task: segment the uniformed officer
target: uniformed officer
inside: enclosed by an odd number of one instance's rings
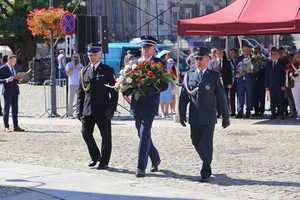
[[[153,144],[151,137],[151,130],[153,121],[155,116],[158,112],[159,104],[160,91],[166,90],[169,84],[165,84],[160,86],[159,90],[153,86],[149,87],[147,91],[143,91],[147,94],[145,96],[141,96],[138,100],[134,100],[136,99],[132,97],[131,106],[135,119],[135,123],[138,133],[140,139],[138,155],[138,162],[136,174],[136,177],[145,177],[146,175],[145,171],[147,167],[148,157],[149,156],[152,162],[151,172],[158,172],[158,167],[161,161],[159,154],[157,150]],[[146,61],[157,63],[159,62],[163,64],[163,61],[155,57],[155,47],[157,43],[156,39],[150,36],[141,36],[142,56],[138,60],[139,63]]]
[[[209,59],[208,55],[198,53],[195,57],[197,69],[186,74],[180,96],[179,107],[180,122],[185,128],[187,119],[186,118],[187,105],[189,104],[189,121],[191,129],[191,136],[192,142],[196,150],[203,162],[201,172],[201,182],[207,182],[212,173],[211,169],[211,165],[213,154],[213,138],[215,125],[217,121],[217,104],[219,104],[223,120],[222,123],[223,129],[230,125],[227,100],[224,89],[221,82],[219,73],[207,69]]]
[[[110,159],[112,146],[111,135],[111,121],[118,102],[118,93],[111,87],[107,85],[114,86],[115,82],[115,77],[114,70],[107,65],[101,63],[102,51],[101,45],[95,44],[88,45],[88,56],[90,61],[89,65],[83,68],[80,73],[80,84],[78,92],[78,117],[82,123],[82,132],[83,138],[87,145],[91,160],[89,167],[95,166],[99,160],[98,170],[107,169]],[[101,134],[102,138],[101,153],[97,146],[93,134],[95,124],[97,124]]]

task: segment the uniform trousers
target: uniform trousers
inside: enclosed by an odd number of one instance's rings
[[[139,138],[140,138],[138,154],[138,164],[137,168],[141,170],[145,170],[147,167],[148,160],[148,156],[149,156],[153,165],[157,165],[160,161],[160,157],[158,152],[156,148],[153,144],[151,137],[151,132],[152,124],[154,119],[154,115],[153,117],[147,116],[149,117],[135,116],[135,123]]]
[[[195,123],[192,123],[190,127],[191,127],[191,137],[192,143],[193,145],[200,157],[203,162],[201,172],[201,176],[210,176],[212,172],[211,171],[211,164],[213,156],[213,140],[215,124],[203,125],[199,125]]]
[[[104,165],[108,165],[110,159],[112,147],[111,128],[111,120],[103,117],[85,116],[82,119],[82,135],[84,140],[87,145],[91,160],[96,161],[100,160],[100,164]],[[99,128],[102,139],[101,149],[101,153],[97,145],[93,135],[95,123],[98,127]]]

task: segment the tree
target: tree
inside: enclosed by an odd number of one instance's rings
[[[0,45],[6,45],[10,47],[14,53],[18,55],[18,57],[22,64],[24,69],[27,69],[27,65],[28,61],[34,57],[36,49],[36,43],[44,40],[40,37],[33,37],[26,25],[26,19],[28,12],[36,8],[48,7],[48,0],[13,0],[15,1],[7,0],[1,0],[0,7]],[[56,0],[54,6],[62,7],[72,11],[78,4],[82,0]],[[82,10],[78,9],[77,12]]]
[[[291,34],[284,34],[286,35],[281,35],[280,38],[280,46],[287,46],[291,47],[295,45],[294,42],[295,40]]]

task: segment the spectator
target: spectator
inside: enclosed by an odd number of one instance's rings
[[[189,70],[192,70],[196,68],[195,60],[194,56],[196,52],[197,54],[197,48],[193,48],[190,53],[186,60],[187,66],[189,66]]]
[[[18,99],[20,91],[19,92],[18,80],[16,76],[16,72],[15,67],[17,60],[16,55],[8,55],[8,59],[7,63],[2,66],[0,70],[0,79],[6,79],[10,80],[4,83],[3,93],[4,99],[4,113],[3,117],[5,129],[4,131],[7,132],[12,132],[9,128],[9,117],[10,107],[12,107],[12,111],[13,125],[14,126],[13,131],[23,132],[25,130],[19,127],[18,118]],[[13,77],[13,79],[10,78]]]
[[[293,61],[290,66],[289,71],[289,76],[292,83],[291,84],[292,92],[296,109],[297,115],[296,119],[299,120],[300,120],[300,53],[296,53],[298,54],[295,54]]]
[[[252,59],[252,61],[254,69],[254,75],[253,73],[254,78],[253,93],[253,104],[255,112],[254,116],[263,116],[265,111],[265,100],[266,94],[264,85],[265,81],[265,66],[268,60],[267,59],[262,53],[260,47],[256,47]]]
[[[237,93],[236,72],[238,61],[237,63],[238,54],[238,50],[234,48],[230,50],[229,53],[230,60],[229,60],[231,68],[232,74],[232,86],[229,93],[230,93],[229,98],[230,104],[231,116],[236,116],[236,95]]]
[[[66,59],[65,55],[64,50],[59,50],[59,54],[57,58],[58,62],[58,79],[64,78],[65,77],[64,75],[65,73]]]
[[[238,107],[238,111],[237,118],[242,118],[244,113],[245,98],[246,100],[246,116],[244,117],[248,118],[251,116],[251,112],[253,105],[253,72],[252,74],[253,66],[251,62],[251,49],[249,46],[245,45],[244,47],[243,45],[243,53],[244,54],[239,57],[238,56],[237,75],[237,88],[238,102],[239,100]]]
[[[160,105],[162,113],[162,118],[168,117],[169,115],[169,108],[170,104],[172,101],[172,92],[173,88],[171,80],[168,85],[168,89],[160,93]],[[173,62],[170,53],[172,52],[165,50],[162,51],[156,56],[166,63],[166,70],[170,72],[171,72],[172,66],[174,64],[174,60]]]
[[[83,66],[80,62],[80,57],[78,53],[73,53],[71,62],[67,63],[66,68],[66,73],[68,77],[68,103],[67,116],[71,118],[74,118],[73,114],[73,110],[75,94],[77,94],[78,89],[79,85],[80,70],[84,67]]]
[[[277,48],[272,48],[271,53],[271,58],[272,60],[268,62],[266,66],[265,79],[265,85],[266,89],[270,91],[271,103],[271,118],[274,119],[279,116],[280,120],[284,118],[283,107],[284,96],[285,84],[285,62],[279,59],[281,57]]]
[[[132,50],[128,50],[127,53],[124,58],[123,67],[124,67],[129,64],[130,61],[134,56],[131,51]]]

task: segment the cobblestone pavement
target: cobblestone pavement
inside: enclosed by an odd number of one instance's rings
[[[214,195],[231,199],[300,199],[300,123],[295,121],[237,120],[233,119],[231,126],[227,129],[221,129],[219,123],[216,129],[214,143],[213,179],[210,183],[204,184],[198,182],[201,163],[191,144],[188,128],[184,128],[170,120],[155,120],[153,130],[153,139],[162,156],[161,170],[157,175],[151,174],[142,181],[152,183],[158,182],[176,189],[196,190],[200,189]],[[96,174],[103,173],[107,175],[125,177],[129,179],[135,179],[134,174],[136,168],[138,140],[133,121],[113,121],[113,148],[110,171],[101,172],[94,169],[88,169],[86,165],[89,159],[87,151],[80,134],[80,124],[78,120],[36,118],[43,111],[42,88],[37,86],[29,86],[25,85],[21,88],[22,95],[20,99],[21,111],[20,125],[29,131],[24,133],[8,133],[0,132],[0,161],[5,161],[80,170]],[[95,135],[100,142],[99,133],[97,129]],[[2,124],[0,130],[4,130]]]

